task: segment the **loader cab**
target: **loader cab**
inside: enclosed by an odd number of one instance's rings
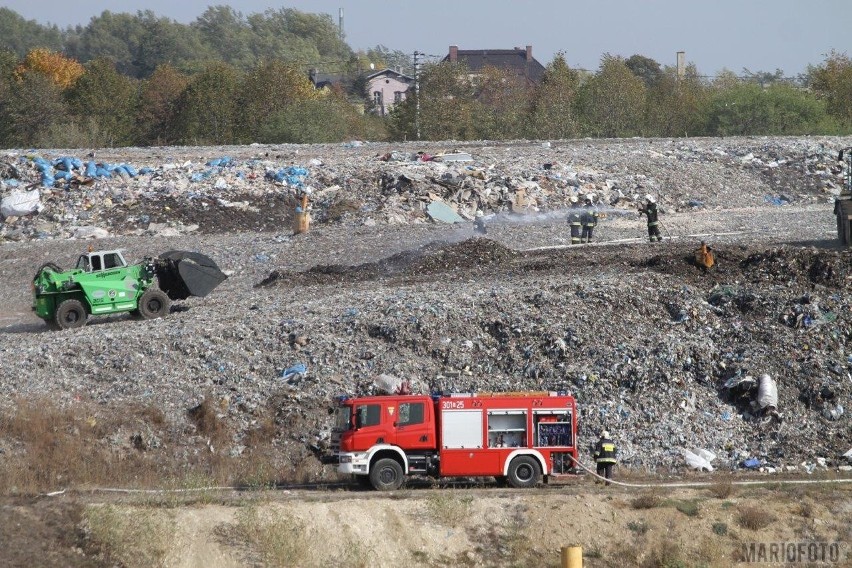
[[[87,272],[94,272],[116,268],[122,268],[128,266],[120,250],[111,250],[109,251],[100,251],[90,252],[80,255],[75,268]]]

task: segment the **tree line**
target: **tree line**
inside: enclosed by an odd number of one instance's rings
[[[394,107],[387,120],[373,115],[364,80],[370,62],[379,68],[411,66],[406,54],[381,46],[356,54],[345,42],[330,17],[283,9],[245,16],[226,6],[209,7],[196,21],[186,26],[146,11],[133,15],[105,12],[84,27],[61,29],[25,20],[11,10],[0,8],[0,30],[4,43],[0,55],[0,147],[99,147],[141,145],[335,142],[350,139],[385,140],[440,139],[553,139],[582,137],[846,134],[852,132],[852,62],[846,54],[831,52],[794,84],[782,80],[782,73],[754,73],[748,82],[728,71],[707,79],[691,64],[682,74],[640,54],[625,59],[605,53],[596,71],[572,70],[561,53],[548,62],[543,80],[534,85],[505,70],[488,68],[474,75],[461,64],[429,63],[420,70],[419,106],[411,89],[407,99]],[[333,89],[316,90],[308,78],[309,66],[336,71],[344,80]]]
[[[419,131],[423,139],[557,139],[583,137],[651,137],[852,134],[852,61],[844,54],[831,52],[820,65],[811,65],[798,82],[783,81],[781,72],[756,74],[745,79],[727,70],[710,79],[701,75],[694,65],[688,65],[680,76],[675,67],[662,67],[652,59],[637,54],[627,59],[605,53],[596,72],[571,69],[559,53],[547,66],[541,83],[531,86],[523,77],[493,68],[476,75],[458,64],[442,63],[428,67],[422,74],[419,105],[410,98],[393,110],[389,126],[390,137],[412,139]]]

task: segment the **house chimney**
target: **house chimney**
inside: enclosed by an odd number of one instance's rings
[[[532,62],[532,46],[527,44],[526,49],[526,61],[530,62],[531,60]]]
[[[449,61],[452,62],[457,62],[458,50],[458,46],[454,45],[449,46]]]

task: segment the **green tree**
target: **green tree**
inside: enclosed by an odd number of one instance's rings
[[[711,103],[708,121],[708,130],[711,135],[735,136],[740,135],[793,135],[816,134],[828,127],[827,116],[825,105],[806,92],[786,84],[775,84],[765,88],[753,83],[745,83],[717,93]]]
[[[105,146],[116,146],[132,144],[134,140],[134,121],[138,94],[136,81],[118,72],[110,59],[98,58],[87,64],[85,73],[67,93],[67,98],[72,112],[78,119],[78,123],[91,134],[88,137],[94,145]]]
[[[530,116],[530,123],[533,133],[532,137],[544,139],[560,139],[576,137],[579,133],[579,126],[576,108],[580,79],[578,72],[569,68],[563,54],[559,52],[547,66],[542,80],[534,92]]]
[[[694,63],[686,67],[684,77],[678,77],[676,67],[666,67],[653,87],[648,90],[646,113],[647,135],[668,137],[683,136],[700,136],[705,134],[707,108],[710,96],[708,88],[703,82]]]
[[[257,56],[253,49],[253,33],[242,14],[229,6],[219,5],[210,7],[190,25],[198,32],[203,42],[212,49],[218,59],[241,69],[249,69],[257,63]]]
[[[189,82],[189,78],[167,64],[158,66],[149,79],[143,82],[140,91],[139,110],[136,118],[138,143],[144,145],[158,145],[171,144],[176,141],[173,137],[176,127],[176,114],[180,98]]]
[[[828,112],[847,128],[852,128],[852,60],[845,54],[832,50],[821,65],[815,66],[809,66],[806,75],[806,82],[818,97],[826,102]]]
[[[67,122],[67,108],[63,100],[60,88],[48,76],[38,73],[27,73],[16,81],[13,88],[8,89],[4,101],[0,102],[3,111],[0,115],[8,122],[0,127],[6,136],[4,147],[53,147],[51,135],[62,123]]]
[[[416,95],[408,97],[401,103],[393,106],[390,118],[390,128],[391,136],[397,139],[417,139],[418,122],[421,139],[431,140],[468,139],[474,137],[473,113],[474,87],[469,78],[469,70],[465,64],[442,62],[423,66],[420,80],[420,101],[418,114]]]
[[[175,131],[172,136],[183,143],[192,145],[215,144],[229,144],[235,142],[237,131],[237,118],[240,111],[238,103],[238,94],[242,79],[240,73],[232,66],[221,63],[210,64],[204,71],[194,75],[178,101],[175,125]]]
[[[591,136],[608,137],[626,137],[641,134],[645,102],[645,83],[630,71],[620,57],[604,54],[598,72],[581,86],[579,100],[585,128]]]
[[[259,141],[266,143],[318,143],[337,142],[354,138],[382,139],[383,135],[381,121],[375,117],[359,114],[340,92],[333,92],[320,99],[306,99],[293,102],[269,116],[261,126],[258,136]]]
[[[255,141],[271,115],[281,111],[294,104],[317,99],[319,95],[305,74],[297,67],[279,60],[275,60],[257,66],[246,78],[240,90],[240,130],[244,141]],[[320,105],[305,108],[318,109],[324,108]]]
[[[658,62],[651,58],[636,54],[625,60],[625,66],[636,76],[643,80],[647,89],[653,88],[663,77],[663,72]]]
[[[0,36],[3,42],[3,47],[13,52],[19,57],[24,57],[27,53],[36,48],[45,48],[55,51],[61,51],[63,47],[63,39],[62,34],[56,26],[43,26],[33,20],[27,20],[9,8],[1,7],[0,12]]]
[[[526,136],[531,130],[528,123],[531,89],[523,78],[508,70],[491,67],[485,67],[475,81],[474,101],[471,106],[473,137],[480,139],[499,139],[520,138]]]
[[[203,43],[201,35],[196,28],[184,25],[167,18],[158,18],[149,11],[140,14],[142,21],[143,31],[137,51],[135,64],[138,70],[139,77],[149,77],[160,64],[168,64],[182,71],[190,71],[201,67],[202,62],[209,62],[215,59],[215,54],[213,50]]]
[[[142,76],[138,57],[140,46],[146,34],[142,13],[134,15],[122,13],[116,14],[105,10],[100,16],[93,17],[85,27],[77,26],[74,31],[70,32],[66,44],[66,51],[68,55],[83,63],[102,57],[114,60],[117,70],[122,74],[138,78]]]

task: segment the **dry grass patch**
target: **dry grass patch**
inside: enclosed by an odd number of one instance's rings
[[[473,497],[460,497],[442,493],[438,493],[429,497],[426,502],[426,506],[430,517],[436,522],[447,527],[456,527],[462,524],[470,516]]]
[[[240,510],[234,530],[239,540],[247,543],[261,565],[270,566],[316,566],[319,559],[314,557],[313,550],[320,550],[324,547],[319,536],[310,531],[303,521],[285,512],[263,516],[257,507],[250,506]]]
[[[226,441],[228,436],[228,429],[224,419],[219,416],[219,409],[217,404],[209,395],[204,398],[200,404],[188,410],[188,416],[195,425],[200,434],[209,438],[212,444],[221,445],[220,442]]]
[[[663,499],[658,493],[650,493],[648,494],[641,495],[631,500],[630,503],[631,508],[638,510],[650,509],[658,507],[663,504]]]
[[[98,546],[109,562],[127,568],[161,566],[170,550],[170,544],[176,528],[174,518],[161,510],[130,507],[119,507],[110,505],[88,507],[85,514],[85,522],[91,541]]]
[[[739,509],[738,519],[738,524],[742,527],[751,530],[760,530],[770,525],[775,519],[773,515],[765,510],[755,506],[744,506]]]
[[[726,479],[718,482],[709,487],[710,494],[717,499],[727,499],[736,494],[736,488],[730,479]]]

